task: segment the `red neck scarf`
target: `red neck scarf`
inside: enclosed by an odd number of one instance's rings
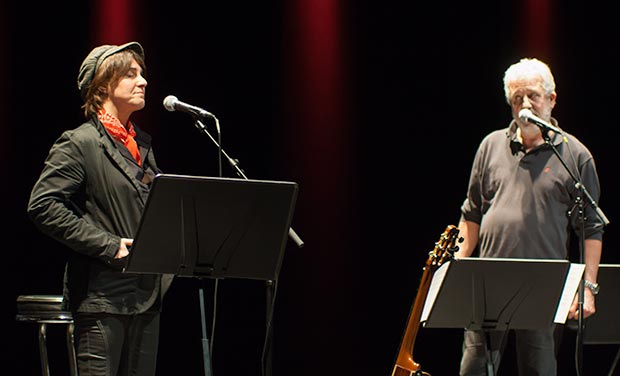
[[[127,130],[117,118],[102,109],[97,114],[99,119],[111,136],[125,145],[139,165],[141,165],[141,158],[135,138],[136,133],[132,124],[129,120]]]

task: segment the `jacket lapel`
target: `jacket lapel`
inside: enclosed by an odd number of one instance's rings
[[[118,169],[122,171],[125,177],[138,193],[138,196],[144,205],[145,203],[140,192],[139,184],[132,172],[130,167],[113,140],[110,135],[106,132],[104,127],[98,119],[95,119],[95,126],[99,132],[101,137],[101,144],[105,152],[109,157],[112,163],[115,164]]]

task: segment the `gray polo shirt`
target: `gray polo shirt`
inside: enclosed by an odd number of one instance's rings
[[[480,224],[479,250],[482,257],[553,259],[566,259],[568,255],[568,237],[571,228],[579,234],[581,224],[575,204],[578,191],[573,180],[549,145],[544,144],[526,153],[516,134],[517,125],[513,121],[508,128],[492,132],[483,139],[476,153],[470,177],[467,196],[461,208],[463,219]],[[577,138],[565,132],[564,137],[554,133],[551,141],[575,176],[579,177],[595,201],[598,202],[600,192],[598,178],[594,161],[590,152]],[[585,239],[602,239],[604,225],[591,206],[586,205]]]

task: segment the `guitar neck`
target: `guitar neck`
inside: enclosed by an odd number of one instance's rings
[[[405,331],[401,341],[400,347],[392,373],[392,376],[431,376],[427,373],[422,371],[420,365],[414,361],[413,356],[414,343],[420,326],[420,321],[425,302],[428,294],[433,274],[437,268],[445,262],[450,260],[458,249],[455,242],[462,242],[463,238],[458,238],[459,229],[453,225],[449,225],[442,234],[438,242],[436,242],[433,251],[429,253],[414,303],[410,311]]]
[[[405,331],[403,336],[392,376],[410,376],[415,372],[420,370],[420,365],[413,360],[413,350],[419,327],[420,320],[432,277],[432,265],[428,262],[424,270],[415,300],[409,315]]]

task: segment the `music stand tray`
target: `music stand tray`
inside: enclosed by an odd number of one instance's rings
[[[162,174],[158,174],[153,182],[139,226],[124,269],[125,273],[161,273],[187,277],[232,278],[275,280],[279,274],[298,191],[298,183],[290,182]]]
[[[568,309],[577,290],[583,269],[582,265],[574,266],[565,260],[491,258],[463,258],[448,262],[438,269],[434,275],[421,319],[425,327],[434,328],[464,328],[474,330],[540,329],[547,328],[555,322],[565,322],[568,313]]]

